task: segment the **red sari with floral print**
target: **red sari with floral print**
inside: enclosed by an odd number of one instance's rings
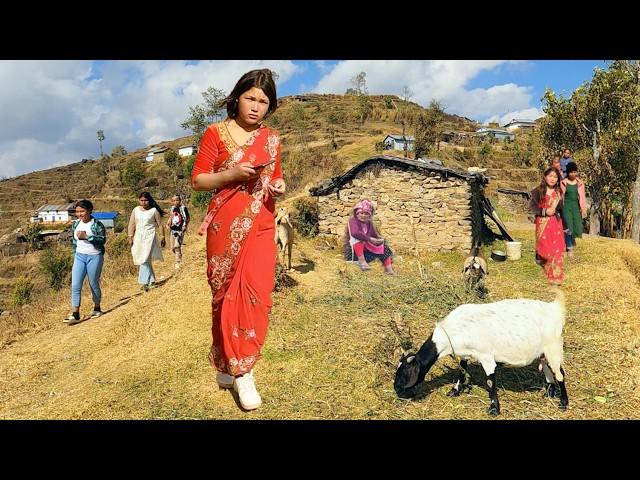
[[[212,290],[212,344],[209,355],[210,362],[218,371],[236,376],[249,372],[259,358],[266,334],[269,314],[272,306],[271,296],[274,286],[276,258],[274,215],[274,200],[268,192],[268,183],[282,177],[279,134],[261,125],[242,147],[234,142],[224,122],[209,126],[204,135],[192,171],[192,178],[201,173],[214,173],[229,169],[242,162],[249,162],[256,165],[275,159],[274,163],[263,168],[258,179],[247,182],[234,182],[216,191],[210,203],[207,215],[198,232],[202,235],[207,232],[207,278]]]
[[[563,258],[566,249],[562,221],[557,214],[549,217],[543,217],[537,216],[535,220],[536,230],[536,249],[543,262],[543,270],[549,282],[555,284],[564,282]],[[550,196],[545,195],[540,201],[540,208],[546,208],[556,207],[560,199],[560,195],[558,191],[554,190]]]

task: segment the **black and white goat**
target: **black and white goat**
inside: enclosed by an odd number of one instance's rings
[[[555,302],[521,299],[512,299],[486,304],[464,304],[449,313],[445,319],[437,323],[432,334],[416,354],[403,354],[395,376],[394,389],[399,397],[409,398],[413,387],[424,381],[425,375],[440,357],[452,354],[460,358],[461,373],[448,395],[457,397],[463,390],[468,377],[466,370],[468,361],[472,359],[479,362],[486,373],[490,399],[489,415],[498,415],[500,411],[496,385],[496,365],[500,363],[515,367],[523,367],[540,358],[540,367],[544,372],[548,384],[547,395],[555,396],[555,381],[560,387],[560,408],[565,409],[569,402],[564,380],[563,361],[563,341],[562,334],[565,321],[564,295],[559,291]]]
[[[488,274],[488,268],[480,247],[473,247],[464,262],[463,266],[462,275],[469,289],[474,290],[482,297],[483,297],[488,293],[483,280]]]

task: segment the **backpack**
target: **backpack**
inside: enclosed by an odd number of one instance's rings
[[[183,206],[180,206],[178,209],[172,208],[171,213],[171,229],[177,230],[181,230],[184,224],[185,220]]]

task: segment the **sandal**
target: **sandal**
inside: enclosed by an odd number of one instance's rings
[[[371,268],[368,264],[364,264],[364,265],[358,262],[358,265],[362,271],[367,271],[371,270]]]

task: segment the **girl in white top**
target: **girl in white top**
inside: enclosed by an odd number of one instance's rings
[[[106,235],[106,230],[103,224],[92,216],[93,204],[88,200],[84,199],[76,202],[75,213],[78,219],[72,223],[72,240],[75,252],[72,270],[71,301],[72,313],[62,321],[71,325],[81,322],[79,311],[81,300],[81,292],[85,277],[88,277],[94,303],[94,308],[90,318],[96,318],[103,314],[100,306],[102,294],[100,284],[100,279],[104,258]]]
[[[128,226],[128,241],[130,246],[134,264],[139,266],[139,273],[138,282],[145,291],[156,286],[156,281],[152,263],[153,259],[163,261],[161,247],[165,247],[165,230],[161,218],[165,213],[148,192],[142,192],[139,196],[139,206],[133,209]],[[161,240],[159,244],[156,233],[156,228],[160,228]]]

